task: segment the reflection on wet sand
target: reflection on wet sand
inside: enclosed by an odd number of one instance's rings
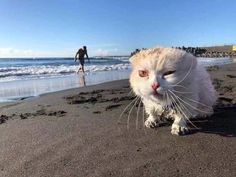
[[[110,81],[124,79],[128,78],[129,74],[129,70],[120,70],[122,71],[116,70],[118,71],[111,71],[110,70],[109,75],[107,71],[94,74],[92,73],[88,73],[85,75],[78,74],[68,75],[63,77],[49,78],[51,79],[46,78],[31,80],[23,80],[12,82],[0,82],[0,103],[2,102],[11,101],[17,99],[40,95],[40,94],[58,91],[73,88],[96,84]]]
[[[83,86],[81,87],[85,86],[86,86],[86,84],[85,75],[81,75],[79,76],[80,86]]]

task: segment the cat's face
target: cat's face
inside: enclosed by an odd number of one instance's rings
[[[180,81],[183,79],[185,80],[181,82],[181,85],[188,85],[191,81],[191,77],[189,77],[191,74],[190,70],[193,70],[196,66],[196,58],[189,54],[183,51],[177,49],[167,48],[156,48],[152,49],[144,50],[130,58],[130,60],[133,69],[131,74],[130,79],[131,86],[136,94],[136,95],[160,102],[165,99],[165,93],[167,90],[171,90],[176,87],[177,88]],[[184,79],[184,77],[187,75],[189,76]]]

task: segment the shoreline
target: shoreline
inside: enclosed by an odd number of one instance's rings
[[[127,81],[130,79],[128,78],[123,78],[125,79],[121,79],[115,80],[102,82],[100,83],[96,83],[89,85],[76,87],[60,90],[43,93],[35,96],[20,97],[12,100],[13,101],[0,102],[0,109],[3,106],[7,105],[16,104],[21,104],[19,103],[23,102],[36,99],[42,97],[42,96],[46,96],[52,94],[62,93],[62,94],[66,92],[72,92],[79,89],[89,89],[90,87],[94,88],[93,87],[99,86],[99,87],[107,84],[109,85],[113,83],[115,83],[121,81]],[[221,65],[215,65],[206,67],[208,68],[208,72],[211,73],[213,70],[213,72],[217,70],[221,67],[228,67],[236,65],[236,60],[234,63],[230,63]]]
[[[33,96],[26,96],[18,97],[10,99],[8,99],[5,101],[1,101],[0,104],[0,108],[2,104],[3,105],[8,104],[19,102],[21,102],[23,100],[27,100],[34,99],[43,95],[46,94],[54,93],[74,89],[85,87],[82,85],[80,86],[70,88],[66,88],[61,90],[49,91],[50,92],[41,93],[37,95]],[[86,86],[91,86],[95,85],[108,83],[110,82],[117,81],[125,79],[129,80],[127,79],[129,78],[122,78],[124,79],[120,79],[105,81],[103,82],[93,83]],[[236,63],[236,57],[234,63],[223,64],[221,65],[215,65],[209,66],[206,68],[211,68],[217,66],[224,66],[231,65],[235,63]],[[131,71],[128,70],[126,71],[120,71],[123,72],[127,73],[124,75],[129,76],[129,72]],[[80,77],[84,75],[78,74],[76,74]],[[121,77],[126,77],[124,76],[123,76]],[[59,79],[60,80],[61,76]],[[67,75],[66,77],[68,77]],[[70,77],[72,77],[71,75]]]
[[[131,70],[124,70],[122,71],[112,71],[116,73],[119,72],[123,73],[121,74],[122,75],[116,78],[120,78],[119,77],[122,79],[116,79],[108,78],[108,81],[101,79],[96,82],[92,81],[95,83],[91,83],[91,78],[94,75],[88,75],[83,78],[82,79],[83,75],[79,74],[75,74],[67,76],[65,76],[65,78],[69,78],[69,82],[75,82],[75,84],[72,84],[71,88],[62,88],[58,90],[47,91],[47,92],[36,94],[37,95],[32,94],[25,96],[20,96],[13,98],[6,98],[5,101],[0,101],[0,106],[3,104],[9,104],[22,101],[23,100],[33,99],[39,97],[44,94],[52,93],[60,91],[62,91],[79,88],[84,87],[83,83],[84,84],[87,85],[86,82],[87,79],[89,80],[88,86],[89,86],[106,83],[109,82],[116,81],[124,79],[128,79],[128,78],[130,71]],[[232,63],[223,64],[219,65],[211,65],[206,68],[210,68],[216,66],[225,66],[230,65],[236,63],[236,58],[235,61]],[[60,77],[58,78],[49,78],[49,80],[55,80],[56,82],[61,80],[64,77]],[[74,78],[78,76],[81,79],[77,80],[74,81]],[[26,81],[27,82],[32,82],[32,80]],[[99,77],[100,76],[96,77],[99,78]],[[29,83],[25,84],[27,85]],[[87,78],[85,77],[89,77]],[[94,80],[96,80],[95,78]],[[35,81],[37,81],[36,79]],[[79,85],[78,83],[79,81]],[[43,84],[45,84],[44,82]]]
[[[111,81],[116,80],[124,79],[128,78],[130,71],[131,70],[117,70],[115,71],[110,71],[108,75],[107,71],[104,72],[100,72],[99,74],[89,73],[85,76],[80,73],[79,74],[75,73],[74,74],[62,77],[50,78],[45,78],[37,80],[28,80],[18,81],[10,83],[5,83],[1,85],[0,92],[0,96],[2,100],[0,100],[0,104],[4,102],[12,101],[17,100],[15,101],[29,97],[36,97],[42,94],[47,93],[51,93],[59,91],[61,91],[69,89],[77,88],[90,85],[94,85]]]
[[[123,79],[128,78],[129,76],[130,69],[118,69],[118,66],[117,70],[105,71],[107,66],[104,66],[103,71],[97,72],[90,72],[86,73],[85,77],[74,73],[72,74],[59,76],[55,77],[51,77],[35,78],[19,80],[7,82],[0,82],[1,85],[0,90],[0,102],[5,102],[17,100],[22,99],[33,96],[37,96],[43,93],[48,93],[60,90],[65,90],[65,89],[81,87],[85,85],[93,85],[99,83],[103,83],[109,81]],[[227,63],[232,63],[233,61],[232,59],[228,58],[198,58],[200,63],[204,65],[221,65]],[[110,67],[113,68],[112,64]]]

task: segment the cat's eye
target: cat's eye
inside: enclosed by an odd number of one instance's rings
[[[139,70],[138,72],[140,77],[147,77],[149,74],[147,70]]]
[[[163,74],[163,76],[171,75],[171,74],[175,73],[175,70],[171,71],[168,71]]]

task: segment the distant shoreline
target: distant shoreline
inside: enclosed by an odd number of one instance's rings
[[[32,78],[20,80],[4,81],[0,82],[1,83],[0,92],[0,102],[11,102],[18,101],[22,99],[26,99],[29,97],[34,97],[45,93],[56,92],[60,90],[63,90],[80,87],[83,87],[84,81],[86,85],[94,85],[99,83],[103,83],[115,80],[126,79],[130,76],[129,75],[130,69],[120,69],[117,66],[117,70],[104,71],[100,72],[88,72],[83,79],[81,74],[72,73],[68,74],[63,74],[57,77],[50,77],[50,76],[43,78]],[[206,64],[213,65],[217,63],[221,65],[227,62],[232,62],[232,60],[216,58],[213,59],[209,58],[199,58],[199,61]]]
[[[39,95],[33,96],[25,96],[19,97],[12,99],[0,102],[0,106],[2,103],[2,105],[15,103],[19,102],[26,101],[33,99],[37,99],[37,97],[39,97],[53,93],[61,92],[66,91],[67,91],[79,88],[83,88],[83,86],[79,86],[77,87],[67,88],[59,90],[52,91],[38,94]],[[106,81],[98,83],[91,84],[87,85],[90,87],[93,86],[100,85],[116,81],[122,80],[126,80],[129,78],[123,78],[123,79],[111,80]],[[220,67],[214,67],[218,65],[212,65],[214,66],[209,66],[209,71],[214,70]],[[229,65],[236,65],[235,63],[232,63],[228,64],[220,65],[223,66],[223,67]]]

